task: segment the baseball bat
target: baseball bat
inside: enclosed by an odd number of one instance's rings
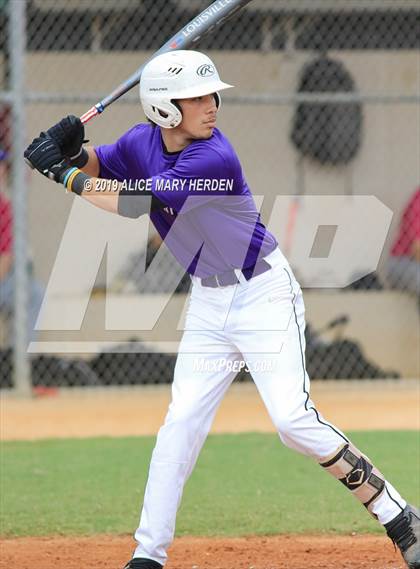
[[[193,46],[204,37],[212,32],[216,26],[219,26],[230,18],[252,0],[216,0],[175,34],[158,50],[134,73],[103,99],[92,107],[80,117],[81,121],[85,124],[94,117],[101,113],[110,105],[137,84],[139,83],[142,72],[146,64],[152,59],[158,55],[171,51],[181,49],[186,49]]]

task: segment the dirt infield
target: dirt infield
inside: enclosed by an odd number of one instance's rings
[[[177,538],[169,553],[170,560],[164,569],[403,569],[404,565],[400,556],[387,538],[379,536],[296,536],[282,535],[284,536],[219,539],[213,538]],[[0,569],[121,569],[130,557],[133,549],[132,537],[95,536],[86,538],[67,538],[59,537],[14,539],[4,540],[1,545]]]
[[[0,410],[0,439],[5,440],[31,440],[44,438],[103,436],[128,436],[155,435],[163,421],[170,398],[170,386],[131,388],[50,392],[31,400],[26,400],[9,397],[2,399]],[[311,397],[325,418],[343,430],[371,430],[420,429],[419,403],[420,399],[419,383],[415,381],[376,381],[372,382],[323,382],[313,383]],[[222,403],[212,429],[212,433],[273,432],[273,425],[253,384],[238,384],[232,386]]]

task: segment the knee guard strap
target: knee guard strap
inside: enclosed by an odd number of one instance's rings
[[[385,487],[385,480],[383,476],[375,467],[371,462],[369,458],[364,455],[355,447],[350,443],[346,443],[332,457],[320,462],[321,466],[346,486],[363,504],[372,514],[372,505],[383,492]]]

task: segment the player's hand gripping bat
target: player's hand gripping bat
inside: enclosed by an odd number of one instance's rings
[[[160,54],[179,49],[186,49],[195,45],[196,43],[234,15],[252,0],[217,0],[204,10],[174,35],[157,51],[152,56],[149,60]],[[140,82],[140,78],[147,61],[133,74],[102,100],[96,104],[79,118],[84,124],[97,115],[101,113],[112,103]]]

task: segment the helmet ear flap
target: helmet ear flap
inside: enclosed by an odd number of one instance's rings
[[[181,112],[182,115],[182,111],[181,107],[176,99],[171,99],[171,103]]]
[[[182,122],[182,110],[180,105],[177,100],[173,99],[171,99],[171,103],[177,108],[181,115],[181,119],[180,122]],[[178,124],[180,124],[179,122]]]

